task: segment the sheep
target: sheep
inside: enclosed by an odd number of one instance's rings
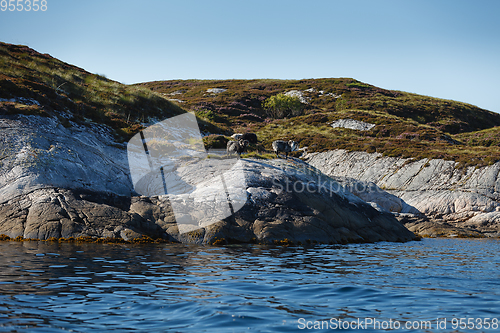
[[[237,141],[228,141],[227,146],[227,155],[234,154],[232,153],[236,153],[239,155],[244,152],[249,142],[246,140],[241,139]]]
[[[236,133],[231,136],[231,137],[236,140],[238,140],[242,138],[243,136],[244,135],[240,133]]]
[[[281,140],[277,140],[272,143],[272,145],[273,149],[279,159],[279,152],[284,152],[287,160],[288,157],[288,153],[291,152],[298,150],[298,143],[294,141],[290,140],[288,142]]]
[[[249,143],[257,144],[256,143],[258,142],[257,135],[255,133],[247,132],[249,133],[245,133],[242,135],[242,139],[249,141]]]

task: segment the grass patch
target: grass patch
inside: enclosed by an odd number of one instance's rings
[[[276,158],[276,154],[272,153],[264,153],[254,152],[250,152],[241,155],[242,158],[253,158],[265,160],[269,160],[274,159]]]

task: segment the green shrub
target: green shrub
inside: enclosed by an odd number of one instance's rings
[[[272,118],[282,118],[294,116],[298,116],[302,115],[303,111],[303,106],[298,97],[294,96],[288,96],[282,93],[280,93],[266,99],[263,103],[263,107],[266,111],[267,115]]]

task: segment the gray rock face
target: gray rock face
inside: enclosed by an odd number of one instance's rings
[[[374,183],[372,182],[358,180],[346,177],[336,177],[331,177],[344,186],[347,190],[368,203],[378,210],[386,212],[406,213],[410,214],[419,215],[420,213],[416,208],[409,205],[403,200],[395,195],[383,190]]]
[[[309,104],[309,98],[305,97],[302,91],[298,90],[292,90],[285,93],[286,96],[297,97],[300,101],[301,103],[305,104]]]
[[[57,118],[18,115],[14,117],[6,117],[0,118],[0,204],[5,201],[18,195],[29,193],[35,189],[48,187],[59,188],[77,188],[120,195],[130,196],[132,186],[128,170],[128,163],[124,149],[124,145],[117,144],[106,126],[90,123],[86,126],[74,124],[69,128],[63,127]]]
[[[141,197],[134,196],[128,165],[125,145],[116,144],[105,126],[96,125],[63,127],[57,119],[32,116],[13,116],[0,119],[0,234],[40,239],[87,236],[96,237],[120,237],[127,240],[145,235],[188,243],[206,244],[223,239],[229,242],[260,242],[265,243],[287,239],[294,242],[314,241],[332,243],[390,241],[409,241],[416,236],[401,225],[385,208],[376,209],[348,191],[339,183],[298,159],[265,161],[241,159],[246,185],[247,203],[231,217],[185,233],[180,233],[168,196]],[[210,181],[209,173],[214,171],[201,166],[191,176],[205,182],[192,181],[203,184]],[[240,182],[231,182],[232,174],[226,176],[228,192],[235,191]]]
[[[114,195],[53,188],[38,189],[4,202],[0,207],[0,234],[5,234],[13,238],[18,236],[40,239],[87,236],[96,237],[120,237],[127,240],[145,235],[187,243],[208,244],[220,239],[230,242],[261,242],[265,243],[287,239],[294,242],[316,241],[330,243],[393,241],[406,241],[414,239],[414,235],[401,225],[391,214],[379,212],[358,198],[344,190],[338,183],[328,183],[326,178],[318,180],[317,175],[307,175],[289,163],[266,163],[245,159],[244,163],[249,182],[247,204],[232,217],[187,233],[180,234],[169,201],[164,197],[121,197]]]
[[[406,204],[405,208],[394,207],[391,211],[401,213],[415,213],[414,208],[429,217],[447,222],[459,223],[465,226],[473,226],[484,232],[491,231],[500,231],[497,221],[500,217],[500,181],[499,177],[500,163],[485,167],[477,168],[472,167],[462,170],[456,168],[457,163],[438,159],[432,160],[416,160],[400,158],[384,157],[379,153],[372,154],[361,152],[348,152],[344,150],[336,150],[331,152],[307,154],[306,161],[329,176],[346,177],[366,182],[372,182],[385,191],[396,196]],[[368,202],[373,199],[364,197]]]
[[[374,124],[368,123],[351,119],[341,119],[332,123],[331,126],[334,128],[339,128],[337,127],[363,131],[367,131],[372,129],[376,125]]]
[[[211,88],[207,89],[207,91],[208,93],[217,94],[227,91],[227,89],[221,88]]]

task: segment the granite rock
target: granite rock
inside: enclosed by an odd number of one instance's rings
[[[342,243],[354,242],[405,241],[415,239],[415,235],[409,231],[388,212],[395,205],[401,205],[397,198],[388,196],[378,209],[353,194],[338,182],[298,159],[263,161],[265,160],[241,159],[245,184],[246,203],[234,215],[217,222],[199,226],[196,230],[180,233],[168,196],[139,197],[133,190],[125,145],[115,142],[111,131],[105,126],[93,123],[77,124],[71,121],[63,127],[58,117],[18,116],[0,117],[0,233],[8,236],[41,239],[82,236],[133,239],[143,235],[186,243],[207,244],[215,242],[250,242],[271,243],[275,241]],[[209,183],[211,171],[201,165],[190,176]],[[242,182],[230,181],[240,173],[226,177],[228,193],[237,190],[231,186]]]
[[[399,198],[405,208],[395,205],[388,210],[398,213],[424,214],[430,220],[442,223],[450,223],[457,227],[471,228],[484,234],[494,234],[500,231],[500,225],[496,222],[500,216],[500,162],[480,168],[470,167],[463,169],[457,168],[457,162],[438,159],[431,160],[427,159],[418,160],[406,158],[383,157],[380,153],[350,152],[343,150],[337,150],[328,152],[307,154],[304,159],[313,166],[330,176],[345,179],[354,179],[359,182],[371,182],[384,191]],[[367,201],[372,201],[383,207],[388,207],[385,203],[386,194],[377,198],[368,198],[366,193],[357,193]]]

